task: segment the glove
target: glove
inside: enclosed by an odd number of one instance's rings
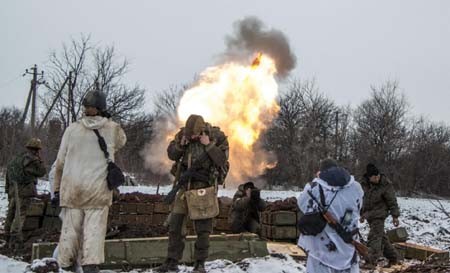
[[[260,199],[260,190],[258,189],[252,189],[251,194],[251,200],[254,201],[259,201]]]
[[[60,197],[59,192],[56,192],[55,191],[54,196],[51,200],[51,206],[54,208],[58,208],[60,205]]]

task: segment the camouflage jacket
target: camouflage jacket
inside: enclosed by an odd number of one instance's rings
[[[238,187],[238,189],[233,198],[233,201],[231,209],[231,213],[229,221],[230,223],[234,223],[234,226],[236,226],[237,222],[241,223],[242,225],[247,222],[251,218],[259,222],[259,212],[263,211],[266,207],[266,203],[264,200],[260,199],[256,201],[252,201],[250,197],[247,197],[244,188],[244,183]]]
[[[14,191],[14,184],[12,183],[17,183],[18,189],[18,193],[20,197],[29,197],[34,196],[37,194],[36,190],[37,178],[42,177],[46,174],[46,169],[43,163],[40,158],[27,151],[17,156],[8,164],[6,174],[5,192],[12,194]]]
[[[371,183],[366,175],[364,175],[362,185],[364,192],[363,206],[361,210],[361,215],[369,221],[376,219],[385,219],[390,215],[393,217],[399,217],[400,213],[394,188],[391,182],[387,178],[383,173],[378,184]]]
[[[227,138],[223,132],[217,127],[212,127],[207,123],[207,133],[210,138],[210,144],[205,146],[198,141],[188,143],[187,145],[181,146],[181,140],[184,133],[184,128],[181,128],[169,145],[167,151],[169,159],[181,163],[180,176],[188,169],[189,164],[193,164],[206,153],[207,157],[202,161],[199,167],[196,171],[201,175],[208,178],[208,181],[197,181],[191,180],[191,188],[200,188],[209,186],[213,184],[217,178],[218,174],[218,168],[221,168],[227,165],[228,161],[229,146]],[[175,163],[171,173],[175,175],[177,163]]]

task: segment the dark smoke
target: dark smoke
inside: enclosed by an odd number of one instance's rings
[[[268,55],[275,60],[277,68],[278,75],[285,78],[293,68],[294,69],[296,65],[296,57],[292,51],[287,38],[280,30],[274,29],[268,29],[262,21],[255,17],[247,17],[234,23],[234,34],[226,37],[227,51],[225,55],[230,58],[237,58],[242,57],[242,54],[253,54],[257,52],[261,52]]]

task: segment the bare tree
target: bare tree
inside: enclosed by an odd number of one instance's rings
[[[365,164],[369,161],[375,162],[390,175],[398,178],[399,175],[396,163],[400,156],[405,150],[408,130],[407,117],[408,104],[404,95],[399,92],[397,82],[389,81],[378,87],[372,86],[371,97],[363,102],[356,110],[354,114],[355,127],[354,146],[354,151],[356,156],[361,163]]]
[[[284,183],[290,185],[296,185],[301,186],[306,183],[312,178],[320,160],[330,154],[334,131],[334,114],[337,109],[333,102],[321,93],[320,93],[314,80],[309,81],[293,81],[286,92],[280,97],[280,110],[279,117],[274,121],[274,125],[267,133],[267,142],[266,146],[270,150],[274,150],[277,155],[278,161],[277,167],[271,170],[268,175],[280,182],[272,181],[276,184]]]
[[[86,93],[93,88],[97,84],[100,89],[107,94],[108,98],[109,106],[108,110],[113,117],[120,121],[131,120],[141,112],[144,102],[144,92],[146,91],[137,85],[130,87],[123,83],[123,77],[127,74],[129,63],[125,58],[120,58],[116,55],[114,46],[108,46],[104,47],[93,44],[90,36],[82,36],[78,39],[72,39],[69,44],[63,44],[61,51],[55,51],[50,55],[46,78],[48,91],[43,97],[43,103],[47,111],[71,72],[70,88],[72,88],[74,102],[72,113],[77,118],[81,115],[82,101]],[[57,102],[53,110],[53,115],[59,118],[63,124],[64,128],[68,126],[67,122],[68,92],[63,92],[63,94]]]
[[[26,131],[22,126],[20,122],[22,113],[19,109],[15,108],[2,108],[0,111],[0,167],[6,165],[14,154],[23,150],[24,150],[24,144],[28,135]]]

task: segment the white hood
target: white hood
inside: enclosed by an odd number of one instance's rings
[[[108,121],[108,119],[104,117],[98,116],[84,116],[81,120],[81,122],[85,128],[93,130],[94,129],[99,129],[103,127]]]

